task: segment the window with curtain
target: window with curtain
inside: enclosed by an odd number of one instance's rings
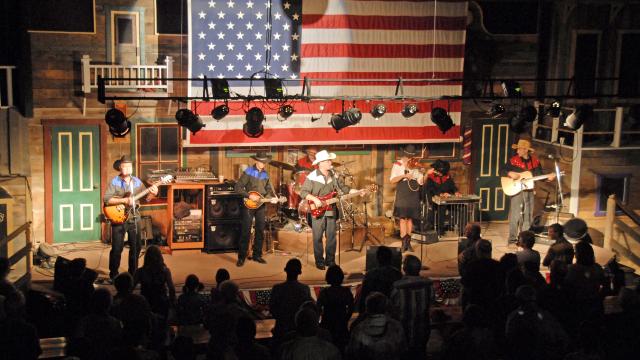
[[[145,180],[153,170],[174,170],[180,166],[181,149],[180,148],[180,135],[179,126],[172,124],[139,124],[137,128],[137,173],[140,178]],[[166,187],[160,187],[159,198],[166,198]]]

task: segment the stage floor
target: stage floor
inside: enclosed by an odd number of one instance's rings
[[[284,267],[287,261],[294,256],[300,258],[303,268],[300,280],[309,285],[323,284],[325,272],[317,269],[314,264],[312,246],[309,242],[309,253],[308,257],[301,253],[293,255],[268,253],[263,256],[268,264],[261,264],[248,260],[243,267],[236,267],[237,253],[206,254],[198,250],[177,250],[164,255],[165,264],[170,268],[177,290],[181,291],[181,287],[187,275],[195,273],[208,288],[215,283],[215,273],[220,268],[226,268],[230,273],[233,280],[237,282],[242,289],[268,288],[285,279]],[[414,255],[422,256],[423,262],[429,269],[422,272],[423,276],[434,278],[458,277],[457,262],[457,240],[440,242],[421,246],[413,241]],[[70,259],[81,257],[87,259],[87,266],[97,271],[101,277],[107,277],[110,246],[99,242],[60,244],[54,245],[58,255]],[[518,251],[514,245],[507,245],[508,223],[482,223],[482,236],[493,243],[493,258],[498,259],[506,253]],[[347,275],[344,283],[361,281],[365,266],[366,249],[359,252],[349,252],[342,250],[336,258]],[[35,266],[32,278],[34,283],[45,283],[53,280],[53,269],[45,269]],[[594,246],[597,262],[603,266],[613,256],[613,252]],[[385,245],[398,247],[402,244],[398,238],[385,237]],[[533,247],[544,257],[548,249],[547,245],[537,244]],[[122,254],[121,271],[126,271],[127,248]],[[548,272],[547,268],[542,268],[541,272]],[[140,258],[140,265],[144,262]]]

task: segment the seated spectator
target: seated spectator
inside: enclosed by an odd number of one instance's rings
[[[107,359],[106,356],[111,349],[121,344],[122,336],[122,329],[119,320],[109,314],[112,301],[110,292],[105,288],[98,288],[93,294],[90,303],[90,313],[81,320],[75,337],[87,339],[91,345],[90,350],[90,358],[95,359]]]
[[[537,306],[535,289],[528,285],[522,285],[516,292],[516,297],[520,303],[519,307],[510,314],[507,320],[505,332],[507,342],[506,359],[522,360],[535,359],[562,359],[568,347],[568,336],[557,321],[551,314]]]
[[[549,226],[548,231],[548,235],[549,239],[555,241],[549,248],[543,262],[543,266],[550,266],[552,261],[557,259],[563,261],[568,264],[573,264],[574,252],[573,246],[564,236],[564,230],[562,225],[556,223]]]
[[[193,339],[189,337],[183,336],[176,337],[171,346],[170,351],[171,354],[175,360],[196,360],[197,355]]]
[[[14,285],[8,280],[8,276],[10,272],[10,265],[9,260],[5,257],[0,257],[0,296],[8,297],[8,296],[17,291]]]
[[[395,319],[399,320],[403,326],[404,332],[407,338],[408,352],[408,358],[419,359],[424,359],[426,356],[426,347],[430,332],[430,320],[429,313],[431,298],[431,294],[432,280],[420,276],[420,271],[422,267],[420,259],[413,255],[406,255],[403,261],[403,267],[404,275],[402,279],[394,282],[391,297],[392,313]]]
[[[309,359],[312,360],[337,360],[341,359],[340,352],[337,347],[330,342],[318,336],[319,320],[318,314],[313,310],[306,308],[301,308],[295,315],[295,319],[296,333],[299,335],[294,339],[283,344],[282,349],[282,354],[280,359],[285,360]]]
[[[270,303],[270,310],[272,315],[275,320],[275,325],[272,331],[276,342],[288,332],[295,329],[295,314],[303,303],[312,299],[310,289],[308,286],[298,281],[298,277],[302,271],[302,265],[300,260],[294,258],[288,261],[284,270],[286,273],[287,278],[285,282],[274,285],[272,289]]]
[[[144,258],[144,263],[142,267],[137,270],[134,276],[134,288],[141,283],[141,295],[145,297],[149,303],[153,312],[167,319],[169,308],[175,301],[175,289],[169,268],[165,265],[160,248],[156,245],[152,245],[147,248]]]
[[[470,262],[465,268],[461,281],[463,286],[462,301],[462,305],[475,304],[482,306],[486,310],[496,305],[495,300],[503,293],[504,287],[504,276],[497,261],[491,258],[492,246],[489,241],[484,239],[476,242],[475,246],[477,259]]]
[[[361,313],[363,308],[364,308],[366,299],[369,294],[373,292],[380,292],[389,298],[394,282],[402,278],[402,274],[399,269],[392,266],[392,258],[393,254],[390,248],[383,246],[378,246],[376,254],[376,258],[379,266],[366,273],[362,285],[358,300],[358,308]]]
[[[354,299],[350,289],[341,285],[344,279],[344,274],[341,268],[337,265],[332,265],[326,270],[325,280],[330,286],[322,289],[319,295],[317,304],[321,311],[322,317],[320,324],[322,328],[326,329],[333,335],[334,343],[342,352],[348,340],[348,323],[353,313]]]
[[[598,334],[599,342],[603,347],[609,359],[631,359],[636,357],[640,352],[640,296],[631,289],[622,287],[617,296],[612,300],[617,303],[619,312],[612,312],[605,315],[604,328],[602,334]],[[593,352],[590,348],[594,344],[588,344],[588,338],[584,345],[585,350]]]
[[[77,327],[78,323],[82,317],[88,314],[89,301],[94,291],[93,283],[97,278],[97,272],[86,268],[86,259],[82,258],[75,258],[69,264],[69,278],[60,286],[65,298],[68,322],[65,323],[67,335],[73,334]]]
[[[25,298],[21,291],[15,291],[8,294],[4,300],[4,308],[5,318],[0,320],[0,359],[22,359],[26,360],[37,359],[42,352],[40,345],[36,328],[25,320]]]
[[[272,357],[268,348],[258,343],[255,338],[257,331],[255,321],[247,317],[240,317],[236,325],[236,333],[237,343],[234,349],[235,355],[238,360],[268,360]]]
[[[221,283],[227,280],[230,280],[230,276],[229,272],[225,269],[221,268],[217,270],[215,277],[216,281],[216,285],[211,289],[210,300],[210,304],[215,304],[221,300],[219,289]]]
[[[178,320],[180,325],[190,325],[201,324],[203,321],[204,311],[206,303],[206,299],[199,293],[205,288],[196,275],[189,274],[186,279],[182,294],[178,298],[177,310]]]
[[[518,237],[518,245],[521,249],[516,254],[518,260],[518,264],[522,270],[526,269],[530,271],[539,271],[540,265],[540,256],[539,252],[533,249],[535,242],[535,233],[532,231],[521,231]]]
[[[239,319],[245,317],[250,318],[250,314],[243,305],[237,295],[239,290],[238,286],[232,280],[228,280],[220,284],[220,288],[221,301],[209,309],[205,317],[205,326],[208,330],[210,334],[210,338],[208,346],[208,358],[220,358],[219,355],[224,355],[233,354],[233,347],[236,343],[236,330]]]
[[[490,360],[498,358],[494,337],[484,311],[479,306],[471,304],[465,308],[462,319],[463,327],[452,334],[450,338],[445,341],[441,360]]]
[[[114,298],[110,313],[122,323],[124,344],[131,346],[135,344],[145,344],[152,338],[152,329],[157,329],[156,325],[156,320],[147,301],[143,296],[133,293],[133,277],[127,272],[123,272],[116,276],[113,282],[117,292]]]
[[[461,239],[458,244],[458,254],[462,253],[464,250],[473,246],[477,240],[481,239],[481,228],[479,224],[475,223],[468,223],[464,230],[464,238]]]
[[[592,247],[589,242],[579,241],[575,246],[575,264],[569,265],[565,281],[565,285],[569,291],[574,294],[576,302],[576,311],[581,315],[582,319],[587,319],[602,314],[603,310],[602,305],[602,289],[605,281],[604,272],[601,266],[595,262],[595,255]]]
[[[373,292],[366,298],[364,315],[358,323],[354,323],[351,330],[351,334],[349,342],[345,351],[349,359],[360,360],[399,360],[403,358],[407,351],[407,343],[402,324],[387,314],[389,307],[389,303],[388,299],[384,294],[377,292]]]
[[[562,260],[554,259],[550,265],[550,283],[538,292],[539,296],[538,304],[542,308],[550,312],[560,323],[569,334],[576,334],[578,326],[574,306],[575,301],[572,293],[568,291],[565,285],[565,279],[567,274],[568,268],[567,264]]]
[[[505,280],[513,270],[519,270],[518,263],[518,259],[516,253],[505,253],[499,260],[501,272],[503,273]],[[514,291],[515,293],[515,288]]]

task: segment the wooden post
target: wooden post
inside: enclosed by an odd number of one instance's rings
[[[540,103],[537,99],[535,102],[534,100],[534,106],[537,111],[538,109],[538,113],[535,119],[532,124],[531,129],[531,138],[536,140],[536,136],[540,118],[543,118],[543,114],[539,111],[540,109]]]
[[[9,107],[13,107],[13,86],[12,71],[15,67],[11,66],[7,68],[7,73],[6,77],[7,87],[7,93],[8,105]]]
[[[558,117],[553,117],[552,120],[552,125],[551,142],[554,143],[558,142],[558,138],[559,132],[558,130],[560,126],[560,118]]]
[[[570,198],[569,207],[569,212],[573,213],[575,217],[578,216],[579,208],[580,185],[582,154],[582,147],[584,126],[582,126],[574,132],[573,149],[573,160],[571,166]]]
[[[614,133],[613,140],[611,144],[611,146],[616,148],[620,147],[620,143],[621,137],[622,127],[624,108],[619,106],[617,108],[616,106],[614,125]]]
[[[166,75],[168,79],[173,78],[173,65],[174,61],[172,57],[170,56],[166,56],[165,60],[166,68],[167,66]],[[167,93],[169,94],[173,93],[173,81],[167,80]]]
[[[616,199],[615,194],[610,194],[607,200],[606,217],[604,240],[603,248],[611,251],[611,244],[613,236],[613,231],[615,218],[616,208]]]

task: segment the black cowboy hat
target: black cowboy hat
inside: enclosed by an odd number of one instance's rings
[[[117,159],[113,164],[113,168],[117,171],[120,171],[120,165],[123,163],[133,163],[133,162],[130,156],[126,155],[122,155],[121,158]]]
[[[434,169],[444,175],[448,174],[448,173],[450,169],[450,164],[446,161],[441,160],[437,160],[430,166]]]
[[[269,163],[272,159],[272,156],[268,154],[264,151],[260,151],[253,155],[252,154],[251,158],[257,161],[265,163]]]
[[[401,154],[405,156],[412,157],[417,155],[418,154],[418,150],[416,148],[413,144],[408,144],[401,149]]]

